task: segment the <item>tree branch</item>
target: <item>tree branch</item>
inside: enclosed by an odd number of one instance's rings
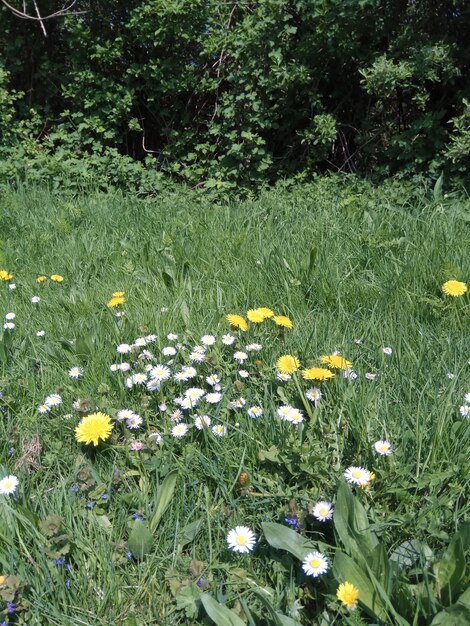
[[[25,2],[23,2],[23,11],[22,11],[14,6],[7,0],[0,0],[0,2],[14,14],[18,18],[40,22],[44,35],[47,36],[43,22],[50,19],[72,15],[78,15],[86,13],[86,11],[71,11],[78,0],[71,0],[68,5],[57,11],[48,15],[41,16],[37,5],[36,0],[32,0],[35,7],[36,16],[30,14],[26,12]]]

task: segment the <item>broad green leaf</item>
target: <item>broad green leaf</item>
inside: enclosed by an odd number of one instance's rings
[[[174,470],[167,475],[158,490],[156,501],[156,507],[150,522],[150,531],[154,532],[159,523],[164,512],[170,503],[175,489],[178,476],[178,471]]]
[[[217,602],[210,594],[205,593],[201,595],[202,603],[209,617],[214,621],[217,626],[245,626],[244,622],[232,611],[227,607]]]
[[[440,200],[442,196],[442,192],[444,173],[442,172],[434,185],[433,194],[434,201],[436,202]]]
[[[359,590],[359,601],[368,611],[373,617],[386,622],[388,617],[387,612],[383,603],[367,573],[350,557],[344,553],[338,550],[335,555],[332,567],[333,573],[336,579],[340,581],[347,581],[356,586]]]
[[[470,609],[462,605],[456,604],[440,612],[435,616],[430,626],[470,626]]]
[[[389,558],[390,562],[395,562],[402,567],[410,567],[420,561],[424,564],[428,562],[433,555],[432,551],[427,544],[413,538],[412,540],[406,541],[399,545],[392,553]]]
[[[199,517],[199,519],[183,527],[179,533],[178,538],[179,546],[183,547],[187,544],[193,541],[198,533],[203,523],[203,519]]]
[[[470,523],[465,523],[459,531],[455,534],[440,561],[434,564],[434,573],[436,577],[437,590],[440,598],[444,604],[448,604],[452,602],[459,591],[460,586],[464,578],[466,569],[466,553],[469,547],[470,539]]]
[[[370,560],[373,548],[378,544],[376,537],[369,529],[369,522],[366,511],[358,499],[353,495],[349,486],[342,481],[339,485],[334,513],[334,522],[335,528],[346,551],[354,557],[356,561]]]
[[[128,546],[130,550],[135,558],[141,560],[143,556],[149,553],[152,547],[153,542],[153,538],[145,522],[136,521],[132,529],[128,539]]]
[[[308,553],[317,549],[317,545],[302,536],[295,531],[280,524],[271,522],[262,523],[263,532],[268,543],[275,548],[287,551],[302,561]]]

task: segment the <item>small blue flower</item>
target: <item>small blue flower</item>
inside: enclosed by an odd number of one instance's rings
[[[96,501],[92,500],[93,501],[88,502],[86,506],[87,506],[87,508],[91,509],[96,505]]]
[[[102,501],[103,500],[107,500],[108,499],[108,495],[107,493],[103,493],[101,496]]]
[[[79,489],[78,485],[73,485],[70,487],[70,491],[73,492],[79,491],[77,490]]]
[[[299,531],[300,529],[300,525],[297,518],[295,517],[291,517],[287,516],[289,517],[285,517],[285,523],[292,527],[294,530]]]
[[[15,448],[14,447],[10,447],[8,451],[8,455],[9,457],[13,456],[15,452]]]
[[[126,552],[126,556],[128,559],[132,559],[133,557],[133,555],[131,551],[127,551],[129,552]]]
[[[132,519],[138,521],[144,521],[144,517],[139,514],[140,513],[134,512],[132,515]]]
[[[53,559],[53,564],[57,566],[62,566],[65,562],[65,557],[58,557],[60,558]]]
[[[69,588],[70,588],[71,584],[71,580],[70,579],[66,579],[65,582],[66,587]]]
[[[14,602],[6,602],[7,613],[10,614],[14,613],[16,609],[16,606]]]
[[[196,582],[198,583],[196,583],[199,588],[202,588],[204,585],[204,579],[202,577]]]

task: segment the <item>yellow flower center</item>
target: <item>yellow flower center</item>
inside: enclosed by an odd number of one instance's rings
[[[245,545],[246,543],[246,538],[243,536],[239,535],[237,538],[237,545]]]
[[[311,568],[317,569],[320,565],[320,560],[317,558],[312,558],[309,563]]]
[[[324,507],[320,507],[318,511],[320,516],[322,516],[323,517],[328,515],[329,511],[329,510],[327,507],[323,506]]]
[[[12,485],[11,481],[7,480],[4,483],[4,489],[9,489],[13,486]]]
[[[352,473],[353,478],[360,479],[362,475],[362,473],[361,471],[356,469],[357,470],[353,470]]]

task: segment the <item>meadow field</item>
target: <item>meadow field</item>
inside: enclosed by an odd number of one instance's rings
[[[375,624],[401,626],[465,626],[470,623],[469,550],[470,322],[470,203],[468,198],[424,185],[390,181],[378,187],[355,179],[326,178],[293,189],[283,184],[248,201],[217,201],[187,190],[169,191],[150,199],[111,193],[70,194],[31,188],[3,192],[0,201],[0,510],[0,624],[120,626],[215,624],[219,626],[319,626]]]

